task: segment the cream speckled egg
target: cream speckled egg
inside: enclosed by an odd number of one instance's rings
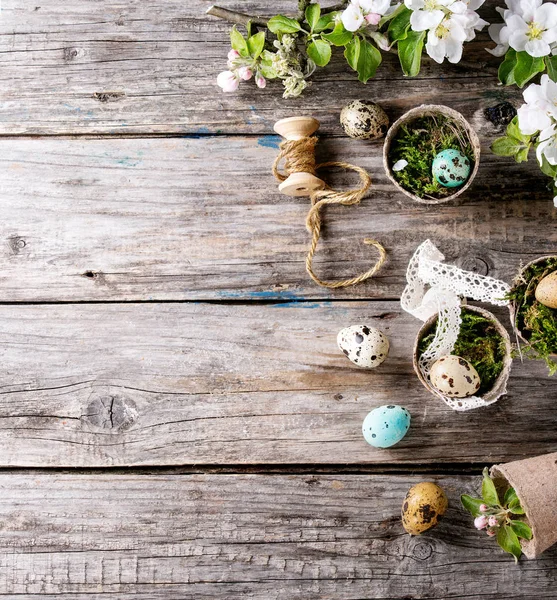
[[[378,139],[384,136],[389,126],[389,119],[384,110],[378,104],[361,100],[356,100],[351,102],[342,109],[340,116],[341,125],[348,136],[357,139]]]
[[[480,378],[475,368],[466,360],[460,357],[453,355],[448,355],[437,360],[431,368],[430,375],[431,384],[440,392],[446,396],[460,398],[468,397],[476,393],[479,389],[481,385]]]
[[[369,369],[374,368],[381,364],[387,357],[389,350],[389,342],[386,336],[380,330],[364,325],[355,325],[342,329],[337,336],[337,342],[340,349],[353,363],[360,367]]]
[[[557,309],[557,271],[554,271],[542,279],[538,284],[535,291],[535,297],[537,301],[546,306],[553,309]]]

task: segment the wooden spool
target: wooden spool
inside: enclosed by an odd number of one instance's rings
[[[299,140],[305,137],[309,137],[318,130],[320,123],[316,118],[300,116],[285,118],[275,122],[274,131],[287,140]],[[296,172],[289,175],[287,179],[279,184],[279,191],[287,195],[297,197],[309,196],[314,192],[325,188],[325,182],[311,173],[305,172]]]

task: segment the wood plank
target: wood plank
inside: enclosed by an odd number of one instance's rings
[[[374,178],[374,188],[359,207],[329,208],[325,217],[326,227],[316,255],[316,271],[324,278],[343,278],[367,270],[377,256],[361,242],[367,237],[377,237],[389,251],[389,261],[377,278],[354,288],[332,292],[315,285],[306,275],[304,263],[309,237],[304,225],[309,201],[280,195],[269,169],[276,155],[277,137],[212,137],[200,139],[0,140],[0,166],[2,173],[0,201],[1,272],[0,301],[165,300],[295,299],[312,298],[396,298],[402,293],[407,262],[419,244],[430,236],[448,257],[463,267],[510,281],[523,262],[555,251],[557,236],[551,195],[534,161],[522,165],[491,155],[485,146],[493,136],[485,134],[482,164],[478,177],[460,204],[431,207],[417,204],[395,191],[382,170],[379,144],[326,138],[319,145],[320,158],[339,158],[367,168]],[[333,185],[354,186],[353,176],[331,177]]]
[[[516,364],[511,377],[508,397],[486,409],[458,415],[426,392],[413,372],[411,361],[412,343],[420,322],[405,314],[394,301],[264,305],[168,304],[0,306],[1,360],[4,375],[0,392],[0,465],[53,467],[150,465],[241,464],[442,464],[508,460],[557,450],[554,410],[557,381],[546,377],[545,367],[538,363]],[[336,347],[336,333],[344,326],[363,322],[381,328],[391,340],[391,356],[377,371],[366,371],[353,366]],[[368,411],[382,404],[403,404],[413,414],[413,426],[405,441],[390,450],[378,451],[364,443],[360,425]]]
[[[0,134],[106,133],[270,133],[272,121],[295,112],[311,113],[340,132],[337,121],[340,108],[349,100],[362,95],[380,101],[395,116],[416,104],[441,101],[465,112],[466,117],[504,99],[521,100],[520,90],[497,87],[496,71],[500,60],[488,54],[484,48],[491,44],[486,32],[465,47],[464,65],[437,64],[426,59],[419,78],[403,79],[397,57],[387,55],[376,79],[363,88],[338,51],[327,70],[314,75],[312,86],[302,99],[282,101],[282,85],[276,81],[260,92],[252,84],[244,85],[238,94],[222,94],[216,84],[216,75],[226,68],[226,54],[229,48],[228,24],[204,14],[210,3],[203,0],[146,0],[142,2],[116,2],[109,0],[75,3],[62,0],[45,0],[39,4],[15,0],[3,0],[0,22]],[[270,14],[295,11],[296,1],[263,2],[222,0],[222,6],[247,12]],[[492,22],[500,21],[494,10],[496,2],[489,0],[479,13]]]
[[[415,538],[404,533],[400,521],[400,506],[407,489],[421,478],[414,476],[263,476],[209,475],[171,476],[2,474],[0,480],[2,499],[0,506],[0,598],[44,598],[103,597],[196,600],[201,598],[226,599],[242,597],[261,600],[310,599],[348,600],[408,598],[451,599],[477,598],[498,599],[514,598],[529,599],[556,598],[557,550],[550,550],[535,562],[522,560],[518,568],[488,537],[474,529],[469,516],[458,506],[460,493],[476,493],[480,477],[436,477],[449,496],[450,509],[436,530]]]

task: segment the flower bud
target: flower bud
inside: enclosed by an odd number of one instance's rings
[[[495,516],[490,516],[488,520],[488,525],[491,527],[496,527],[500,524]]]
[[[483,513],[484,513],[488,512],[489,508],[486,504],[481,504],[479,508],[479,511]]]
[[[248,67],[247,66],[243,66],[238,69],[238,74],[240,78],[247,81],[248,80],[252,78],[253,74],[252,70]]]
[[[262,89],[266,87],[267,82],[265,78],[263,76],[259,75],[258,75],[255,80],[257,87]]]
[[[497,532],[495,529],[494,529],[491,528],[486,530],[487,535],[491,537],[495,536]]]
[[[227,57],[229,61],[232,61],[240,57],[240,53],[233,49],[231,49],[228,53]]]
[[[364,17],[367,23],[373,25],[377,25],[381,19],[381,15],[377,13],[369,13]]]
[[[218,75],[217,80],[217,84],[222,88],[224,92],[233,92],[237,90],[239,86],[239,80],[235,73],[231,71],[223,71]]]
[[[475,518],[474,522],[474,526],[479,530],[483,529],[487,527],[488,521],[487,517],[483,516],[480,516]]]

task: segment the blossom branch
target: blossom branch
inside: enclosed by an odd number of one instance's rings
[[[235,24],[247,26],[249,22],[263,27],[267,25],[269,19],[263,17],[253,16],[212,5],[205,13]]]

